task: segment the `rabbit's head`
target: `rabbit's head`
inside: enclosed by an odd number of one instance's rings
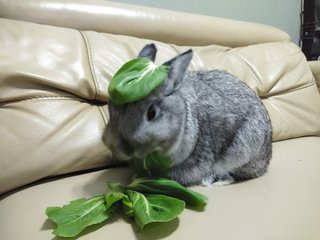
[[[109,146],[113,154],[114,158],[121,160],[129,160],[133,158],[143,158],[152,152],[157,151],[164,153],[168,152],[175,144],[185,123],[185,103],[179,91],[184,76],[192,58],[192,51],[190,50],[163,64],[169,68],[169,73],[167,79],[148,96],[141,100],[121,105],[117,105],[110,101],[108,105],[110,118],[105,131],[104,139],[105,143]],[[157,49],[154,44],[149,44],[144,47],[139,54],[139,57],[144,57],[154,61]]]

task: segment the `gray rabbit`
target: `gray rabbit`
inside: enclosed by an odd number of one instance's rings
[[[110,101],[108,106],[110,115],[110,119],[106,127],[104,138],[105,143],[111,148],[114,158],[121,160],[129,160],[133,158],[142,158],[154,151],[158,151],[172,160],[172,167],[164,175],[169,178],[177,181],[186,186],[195,185],[222,185],[229,184],[235,181],[255,178],[261,176],[266,172],[272,153],[272,128],[268,114],[259,97],[243,82],[236,77],[225,71],[217,70],[188,72],[187,70],[193,55],[192,49],[163,64],[170,68],[168,78],[148,96],[142,100],[117,106]],[[157,50],[155,44],[148,44],[139,52],[139,57],[145,57],[154,61]]]

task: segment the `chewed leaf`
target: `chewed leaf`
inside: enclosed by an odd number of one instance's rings
[[[133,159],[131,162],[132,167],[137,176],[142,177],[157,177],[164,176],[166,171],[171,167],[172,161],[167,157],[160,154],[159,152],[155,151],[145,157],[146,158],[140,159]]]
[[[106,204],[107,208],[109,208],[113,206],[114,204],[119,203],[120,203],[123,213],[124,213],[129,216],[132,216],[133,209],[132,208],[132,204],[129,199],[127,195],[123,193],[122,189],[123,187],[121,184],[117,183],[108,183],[108,185],[110,189],[106,194],[105,196],[106,200]]]
[[[108,91],[111,101],[118,105],[136,101],[143,99],[147,96],[154,90],[167,78],[169,70],[168,66],[156,66],[150,59],[146,58],[136,58],[124,64],[116,73],[113,77],[109,85]]]
[[[126,195],[124,193],[115,191],[110,191],[108,192],[107,192],[105,196],[106,200],[106,207],[109,208],[116,203],[122,200]]]
[[[128,194],[129,198],[132,203],[133,211],[133,215],[138,228],[142,230],[146,224],[157,222],[167,222],[172,220],[182,213],[183,209],[184,211],[185,203],[178,199],[163,195],[159,194],[142,194],[138,192],[128,190]]]
[[[203,210],[207,203],[207,197],[203,195],[185,187],[175,181],[163,178],[137,178],[126,188],[143,193],[148,193],[163,194],[183,200],[186,203],[187,207],[193,208],[199,210]]]
[[[57,224],[57,228],[53,232],[56,236],[67,237],[74,237],[78,235],[82,230],[91,225],[97,224],[102,222],[110,217],[111,213],[106,207],[105,200],[105,196],[101,195],[86,199],[84,198],[72,201],[62,207],[48,207],[46,210],[46,214],[48,218]]]

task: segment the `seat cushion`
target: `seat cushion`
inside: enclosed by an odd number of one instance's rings
[[[123,220],[117,215],[105,223],[92,228],[79,238],[91,240],[108,238],[117,239],[211,239],[255,239],[278,239],[287,240],[315,239],[320,236],[319,224],[320,220],[320,177],[319,173],[320,165],[320,137],[305,137],[273,143],[274,151],[269,170],[266,175],[256,179],[221,187],[193,187],[193,189],[202,193],[209,197],[209,202],[204,212],[185,210],[179,218],[169,223],[160,224],[147,228],[141,232],[136,232],[130,223]],[[0,231],[2,239],[52,239],[53,223],[46,219],[45,210],[47,206],[60,206],[73,199],[101,194],[106,191],[106,181],[112,181],[128,183],[131,177],[131,171],[127,168],[114,168],[73,176],[57,179],[32,186],[12,194],[1,200],[0,205]]]

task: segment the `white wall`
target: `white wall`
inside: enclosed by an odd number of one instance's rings
[[[299,40],[300,22],[301,0],[111,0],[115,1],[139,5],[168,9],[215,16],[254,22],[271,25],[279,28],[287,32],[291,37],[294,42],[298,44]]]

